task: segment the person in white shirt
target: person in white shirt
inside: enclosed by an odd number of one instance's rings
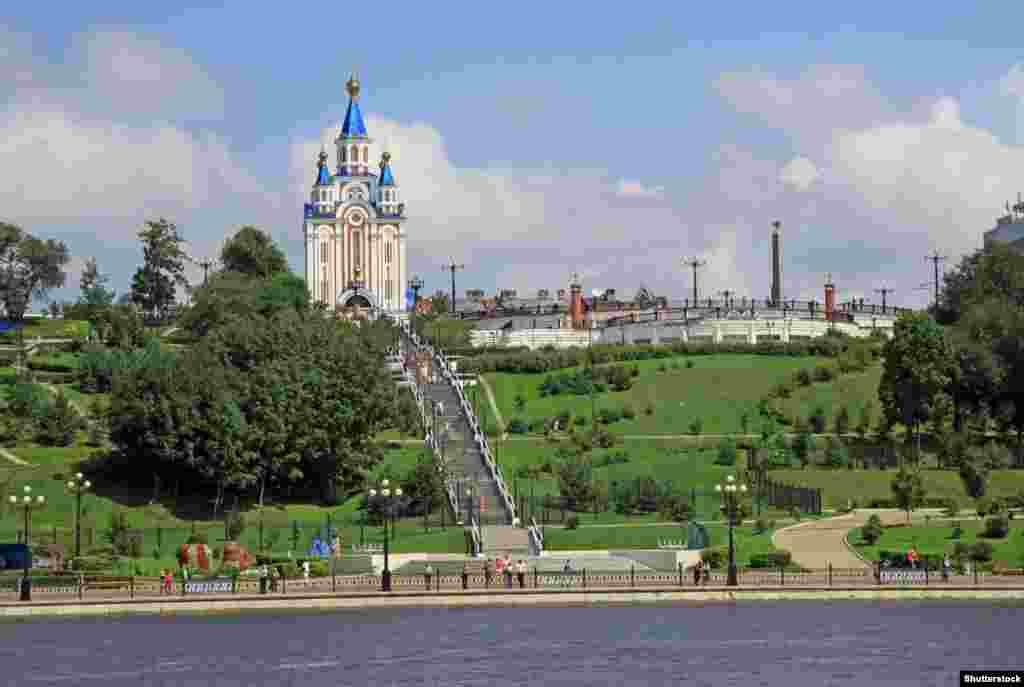
[[[310,565],[309,561],[303,561],[303,575],[305,584],[309,585],[310,577]]]

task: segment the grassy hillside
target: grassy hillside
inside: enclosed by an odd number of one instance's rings
[[[878,388],[882,373],[882,364],[874,364],[863,373],[844,375],[830,382],[817,382],[807,387],[798,387],[789,398],[782,401],[783,411],[788,418],[802,417],[806,419],[819,403],[825,410],[828,431],[832,431],[835,416],[839,409],[846,405],[851,421],[851,427],[855,426],[860,419],[862,410],[868,400],[872,401],[871,427],[875,427],[881,415],[881,410],[878,398]]]
[[[606,406],[621,407],[628,403],[636,410],[636,418],[613,423],[611,431],[622,434],[685,434],[692,420],[701,418],[704,434],[740,432],[740,415],[746,409],[753,417],[755,404],[776,384],[791,377],[795,370],[820,364],[824,359],[809,357],[778,357],[736,354],[717,354],[702,356],[680,356],[667,360],[641,361],[627,364],[640,369],[631,389],[623,392],[608,392],[595,395],[597,412]],[[564,394],[542,398],[539,389],[547,374],[527,374],[491,373],[484,376],[495,393],[495,399],[506,422],[516,417],[531,421],[556,415],[564,409],[589,419],[592,415],[590,397]],[[527,401],[523,412],[517,411],[514,400],[520,395]],[[653,406],[654,414],[646,415],[643,410],[649,405]],[[574,373],[580,368],[571,368],[560,372]],[[686,361],[692,361],[694,367],[686,368]]]

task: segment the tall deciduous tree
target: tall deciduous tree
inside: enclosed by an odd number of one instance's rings
[[[144,229],[139,232],[138,236],[143,245],[144,263],[133,276],[131,288],[131,299],[146,313],[163,319],[176,300],[176,287],[188,285],[184,273],[186,257],[183,246],[184,241],[175,224],[162,218],[157,221],[147,221]]]
[[[921,423],[928,421],[937,406],[937,402],[950,383],[953,360],[951,348],[942,328],[929,315],[922,313],[904,314],[895,324],[893,338],[885,344],[883,373],[879,386],[879,397],[885,413],[890,422],[897,419],[906,427],[912,430],[919,444]]]
[[[926,496],[924,485],[920,475],[916,470],[912,471],[903,467],[896,475],[891,484],[891,488],[897,507],[905,512],[909,522],[911,512],[921,506]]]
[[[269,278],[278,273],[288,272],[288,263],[284,254],[275,244],[270,235],[255,227],[246,225],[242,227],[223,247],[220,258],[224,270],[231,271],[259,278]]]
[[[63,287],[66,277],[64,269],[70,260],[70,256],[64,243],[50,239],[42,240],[30,235],[19,227],[8,223],[0,222],[0,296],[8,318],[21,321],[34,298],[43,298],[50,289]]]

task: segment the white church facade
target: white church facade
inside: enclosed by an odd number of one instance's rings
[[[312,300],[334,307],[351,307],[396,312],[405,311],[406,256],[405,211],[391,166],[390,153],[384,152],[375,167],[370,162],[370,140],[359,105],[360,82],[354,74],[346,85],[350,100],[345,117],[336,140],[336,164],[332,174],[326,150],[318,155],[316,178],[304,210],[303,230],[305,241],[305,278]]]

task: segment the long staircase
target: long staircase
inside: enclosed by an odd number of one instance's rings
[[[472,535],[474,553],[479,556],[502,554],[522,554],[541,555],[543,548],[540,530],[534,526],[523,527],[516,514],[514,502],[506,486],[500,468],[494,462],[488,441],[463,391],[464,384],[445,355],[417,336],[406,322],[401,322],[403,353],[429,352],[435,380],[419,385],[415,369],[408,370],[407,376],[420,407],[424,424],[427,429],[426,444],[432,448],[444,478],[452,511]]]

